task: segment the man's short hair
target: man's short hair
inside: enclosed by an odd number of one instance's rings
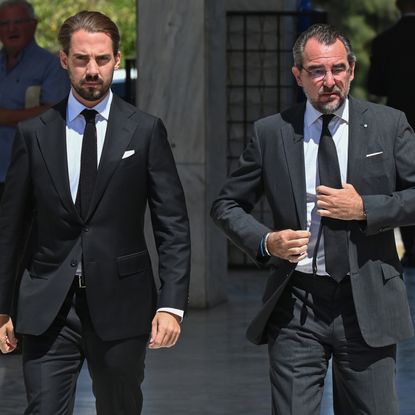
[[[293,47],[293,54],[294,64],[297,68],[302,69],[304,57],[304,48],[309,39],[315,39],[320,43],[326,45],[333,45],[338,39],[342,42],[346,50],[349,65],[353,65],[356,61],[356,57],[354,53],[350,42],[345,35],[338,30],[334,26],[319,23],[311,26],[298,37]]]
[[[6,0],[2,2],[0,2],[0,12],[9,7],[14,6],[23,6],[26,10],[28,14],[28,18],[29,17],[33,19],[36,19],[36,17],[34,9],[31,3],[30,3],[25,0]]]
[[[69,52],[72,35],[79,30],[83,30],[90,33],[97,33],[99,32],[107,34],[112,40],[114,56],[119,52],[120,36],[118,28],[114,22],[108,16],[96,11],[82,11],[65,20],[59,31],[58,38],[64,52],[68,54]]]

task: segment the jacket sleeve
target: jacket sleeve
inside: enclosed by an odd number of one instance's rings
[[[254,207],[264,192],[262,172],[262,157],[258,134],[256,125],[254,125],[254,132],[253,137],[240,157],[237,169],[231,174],[220,193],[218,198],[214,202],[211,209],[211,216],[214,221],[225,233],[233,243],[234,243],[250,257],[255,262],[259,265],[258,258],[258,251],[261,239],[270,229],[256,220],[251,213]]]
[[[31,203],[30,189],[29,158],[27,148],[24,140],[19,128],[18,128],[14,143],[11,162],[6,179],[4,192],[0,206],[0,314],[10,314],[18,270],[19,261],[23,256],[23,249],[28,227],[30,223]]]
[[[168,307],[183,310],[187,309],[190,272],[190,235],[189,224],[184,194],[167,137],[166,129],[160,120],[156,120],[154,124],[150,143],[148,163],[149,185],[149,205],[154,235],[159,258],[159,276],[161,284],[158,308]]]

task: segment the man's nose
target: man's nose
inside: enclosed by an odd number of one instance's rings
[[[330,71],[326,71],[326,73],[323,82],[324,80],[324,85],[329,87],[333,87],[335,84],[335,80],[332,72]]]
[[[98,66],[95,60],[94,59],[90,59],[87,66],[87,73],[90,74],[98,74]]]

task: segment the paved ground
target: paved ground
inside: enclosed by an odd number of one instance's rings
[[[230,273],[228,280],[229,302],[209,310],[191,310],[183,328],[184,333],[180,342],[175,349],[156,351],[149,351],[147,358],[146,379],[143,387],[145,400],[143,415],[270,415],[270,397],[268,382],[266,348],[251,345],[244,338],[245,328],[258,306],[266,275],[257,272],[243,271]],[[24,407],[24,393],[19,356],[0,356],[0,415],[22,415]],[[413,415],[415,411],[415,340],[411,339],[402,344],[399,349],[397,382],[401,403],[401,415]],[[79,379],[75,415],[95,415],[94,405],[87,371],[83,370]],[[413,314],[415,318],[415,270],[409,270],[406,274]],[[331,379],[328,375],[323,403],[322,415],[329,415],[333,413],[331,409]]]

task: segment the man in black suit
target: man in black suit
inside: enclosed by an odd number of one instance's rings
[[[401,18],[394,26],[377,36],[372,42],[371,63],[368,74],[368,89],[371,94],[387,97],[387,105],[400,110],[406,114],[409,124],[415,128],[415,107],[414,103],[415,87],[414,82],[402,82],[409,79],[413,76],[413,69],[415,65],[415,54],[412,49],[415,42],[415,0],[397,0],[396,4],[402,14]],[[404,266],[415,267],[415,226],[400,227],[401,236],[404,248],[404,254],[401,260]]]
[[[102,13],[84,11],[66,20],[59,31],[61,65],[68,71],[72,88],[68,99],[39,116],[18,126],[10,169],[6,180],[5,197],[0,210],[0,348],[5,354],[16,347],[11,311],[19,249],[27,232],[24,225],[31,224],[24,272],[18,289],[16,330],[23,335],[23,362],[28,401],[26,414],[56,415],[72,413],[76,380],[84,358],[88,363],[98,415],[140,414],[142,403],[140,386],[144,375],[144,356],[150,333],[149,348],[171,347],[176,343],[180,332],[180,322],[188,300],[190,254],[188,221],[184,197],[164,127],[161,120],[141,112],[111,93],[110,86],[114,70],[120,65],[119,34],[116,25]],[[154,234],[159,256],[160,293],[158,298],[144,236],[144,215],[147,202],[150,209]]]
[[[398,405],[395,384],[396,342],[414,335],[401,266],[396,251],[393,227],[415,223],[415,137],[402,112],[387,107],[360,101],[348,95],[355,68],[355,56],[347,39],[332,26],[319,24],[311,27],[299,37],[293,48],[294,64],[292,71],[297,82],[304,90],[308,102],[255,122],[253,138],[241,156],[239,167],[231,175],[212,207],[212,217],[231,239],[259,265],[268,263],[272,270],[264,292],[263,306],[248,328],[247,336],[255,344],[268,343],[274,415],[319,415],[325,376],[330,358],[333,366],[334,408],[336,414],[355,414],[398,415]],[[265,193],[273,214],[272,230],[250,215],[254,205]]]

